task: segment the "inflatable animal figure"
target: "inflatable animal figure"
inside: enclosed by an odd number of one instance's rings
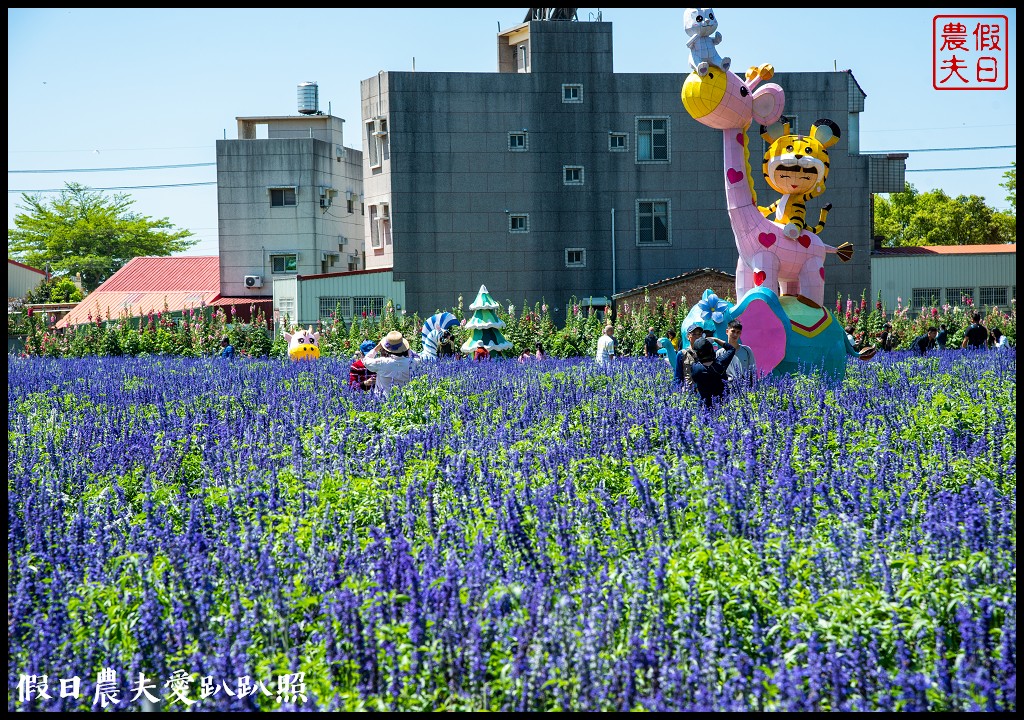
[[[847,357],[852,356],[867,362],[876,352],[874,346],[857,352],[849,340],[841,324],[830,311],[799,296],[777,296],[769,289],[761,287],[752,289],[735,305],[729,305],[720,313],[711,313],[699,303],[693,306],[683,322],[684,327],[694,322],[701,323],[721,339],[727,340],[726,330],[729,320],[743,320],[743,343],[753,350],[759,375],[819,372],[831,378],[841,379],[846,373]],[[704,291],[704,299],[714,295],[710,289]]]
[[[732,63],[729,57],[721,58],[716,47],[722,40],[722,34],[717,31],[718,25],[712,8],[687,8],[684,12],[684,31],[688,37],[687,46],[690,50],[689,61],[691,68],[701,76],[707,75],[711,66],[716,66],[722,70],[728,71]]]
[[[658,354],[665,358],[670,368],[674,370],[676,363],[677,353],[671,341],[668,337],[661,337],[658,341],[659,347]]]
[[[436,359],[438,355],[438,344],[443,333],[452,327],[460,325],[458,318],[449,312],[441,312],[427,318],[421,331],[421,335],[423,351],[421,357],[425,360]]]
[[[768,185],[783,195],[768,207],[758,207],[764,216],[783,226],[783,235],[795,241],[805,228],[818,235],[825,227],[827,215],[833,206],[829,203],[820,211],[818,224],[810,228],[806,226],[806,202],[824,193],[829,171],[828,148],[836,144],[840,137],[840,128],[830,119],[819,119],[812,126],[808,136],[791,134],[789,122],[776,122],[769,127],[761,126],[761,136],[769,145],[763,159],[762,170]],[[845,261],[852,257],[852,246],[848,246],[849,254],[844,253],[844,246],[840,246],[838,254]]]
[[[767,287],[779,294],[803,295],[821,307],[824,300],[824,259],[827,254],[840,252],[837,248],[825,245],[815,233],[806,230],[797,237],[795,242],[780,242],[783,229],[763,215],[758,208],[750,170],[747,130],[753,120],[768,127],[781,117],[785,100],[783,89],[772,82],[758,87],[762,80],[770,80],[775,68],[767,64],[748,69],[745,80],[734,73],[713,68],[705,76],[690,72],[684,83],[681,94],[684,107],[695,120],[707,126],[723,131],[724,169],[727,208],[739,256],[736,274],[736,290],[738,300],[755,287]],[[853,253],[844,248],[847,258]]]
[[[290,359],[294,361],[307,360],[314,360],[320,358],[320,351],[319,342],[320,332],[312,332],[312,326],[309,326],[307,330],[299,329],[292,333],[286,331],[283,333],[284,337],[288,342],[288,355]]]

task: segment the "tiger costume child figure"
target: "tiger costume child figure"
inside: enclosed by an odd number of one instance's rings
[[[820,211],[818,224],[812,227],[806,225],[806,202],[824,193],[829,170],[829,157],[827,149],[838,142],[841,134],[838,125],[829,118],[816,120],[808,135],[791,134],[789,122],[777,122],[767,127],[760,126],[761,137],[770,145],[763,159],[763,175],[768,185],[783,196],[768,207],[758,207],[764,216],[783,226],[783,235],[795,241],[805,229],[818,234],[824,229],[828,213],[832,208],[831,203],[825,205]]]

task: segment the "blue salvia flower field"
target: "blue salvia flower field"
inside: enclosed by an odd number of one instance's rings
[[[672,388],[668,366],[631,358],[600,368],[590,359],[420,363],[410,384],[383,399],[347,388],[348,360],[331,358],[310,362],[169,358],[8,359],[8,516],[9,710],[48,709],[616,710],[1016,710],[1016,361],[1009,352],[940,352],[920,358],[899,352],[856,364],[838,385],[810,377],[773,378],[705,413],[694,396]]]

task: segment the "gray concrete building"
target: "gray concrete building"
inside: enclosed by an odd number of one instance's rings
[[[725,206],[721,134],[692,120],[681,104],[680,91],[689,68],[662,74],[618,74],[613,72],[612,23],[546,19],[529,21],[497,34],[497,72],[449,73],[383,71],[361,83],[366,269],[392,268],[394,282],[404,282],[405,307],[424,316],[449,308],[484,284],[498,301],[531,304],[542,299],[563,313],[568,298],[604,297],[705,267],[735,273],[737,253]],[[865,108],[865,94],[850,71],[777,74],[774,79],[786,91],[786,111],[795,132],[807,132],[815,119],[830,118],[841,127],[841,141],[832,148],[828,190],[807,211],[815,221],[820,205],[834,204],[821,238],[829,245],[853,244],[853,261],[842,265],[833,254],[827,260],[826,304],[838,293],[857,296],[870,287],[871,193],[903,191],[905,155],[873,156],[860,153],[859,115]],[[749,132],[759,205],[768,205],[778,197],[761,179],[762,142],[754,126]]]
[[[363,269],[362,152],[343,146],[343,118],[319,112],[316,83],[303,83],[298,86],[298,115],[288,116],[237,117],[238,139],[216,142],[220,275],[220,292],[224,298],[271,298],[274,278]]]

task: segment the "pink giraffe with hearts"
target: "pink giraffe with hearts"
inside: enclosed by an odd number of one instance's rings
[[[727,208],[739,255],[736,272],[737,302],[753,287],[764,286],[781,295],[799,295],[821,306],[824,301],[824,259],[827,254],[837,253],[844,262],[852,257],[852,248],[847,244],[839,248],[824,244],[816,234],[805,229],[796,239],[785,237],[781,225],[765,217],[758,208],[750,169],[747,130],[753,120],[768,127],[782,115],[785,99],[783,88],[773,83],[759,84],[775,75],[773,67],[768,64],[748,69],[745,80],[734,73],[713,68],[705,77],[692,72],[684,83],[681,94],[684,107],[695,120],[709,127],[722,130]]]

